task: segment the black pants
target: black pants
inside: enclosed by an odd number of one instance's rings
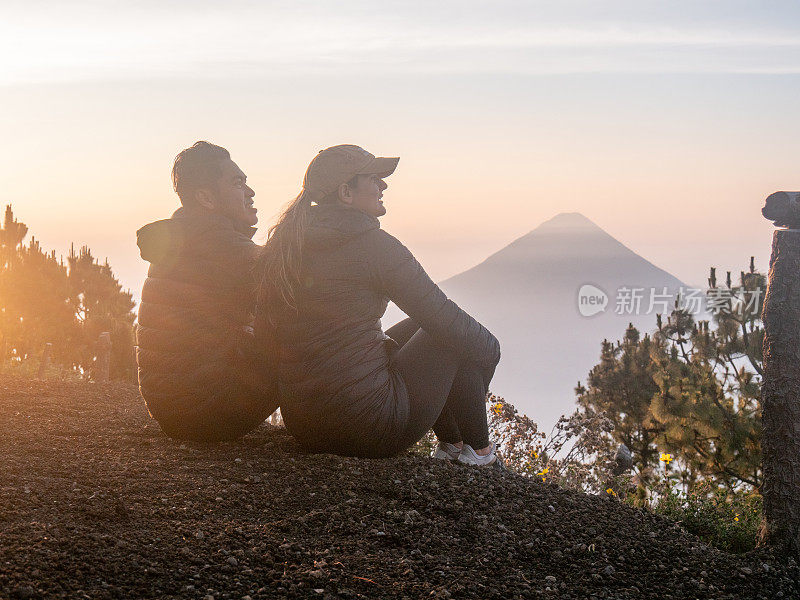
[[[400,348],[392,358],[391,364],[402,376],[406,385],[409,401],[409,417],[406,429],[397,443],[396,452],[402,451],[417,442],[432,428],[439,441],[452,443],[463,441],[478,450],[489,445],[485,399],[496,365],[483,369],[456,356],[454,352],[435,344],[431,336],[421,329],[410,319],[405,319],[385,332],[399,344]]]

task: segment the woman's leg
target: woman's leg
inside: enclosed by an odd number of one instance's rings
[[[429,429],[433,429],[439,441],[453,444],[460,448],[461,444],[463,440],[456,421],[451,411],[445,406],[441,410],[437,419]],[[410,318],[406,318],[388,329],[385,333],[395,341],[401,348],[407,344],[416,332],[420,330],[419,326]],[[414,442],[421,438],[427,432],[427,428]],[[437,359],[432,356],[432,360]]]
[[[489,446],[488,426],[485,400],[490,379],[473,365],[463,365],[458,369],[442,413],[452,416],[464,441],[477,451],[485,449]]]
[[[385,334],[392,338],[400,347],[404,346],[419,329],[419,327],[411,318],[406,318],[391,327],[385,331]]]
[[[475,366],[464,362],[450,350],[437,345],[425,331],[417,329],[395,354],[392,361],[393,366],[404,378],[409,398],[409,420],[405,433],[398,445],[398,451],[410,446],[422,437],[432,426],[440,441],[454,443],[463,440],[478,450],[488,446],[488,431],[485,408],[485,397],[492,371],[483,373]],[[388,335],[400,343],[415,326],[406,320],[387,331]]]

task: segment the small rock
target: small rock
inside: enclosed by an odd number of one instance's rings
[[[237,458],[233,461],[236,463],[241,463],[242,461],[242,459],[241,458]]]
[[[744,566],[739,569],[741,573],[748,576],[753,574],[751,573],[753,572],[751,568],[746,566]]]
[[[195,534],[195,538],[199,540],[201,540],[205,537],[203,532],[201,531],[197,531]]]
[[[548,505],[548,510],[551,512],[555,512],[555,509],[553,505]]]
[[[230,565],[234,567],[238,566],[238,561],[235,557],[231,556],[229,558],[228,556],[227,563]]]
[[[24,599],[34,598],[36,595],[36,591],[32,586],[26,585],[21,585],[16,588],[14,593],[17,598]]]
[[[545,577],[545,581],[548,583],[552,584],[556,583],[557,580],[555,576],[549,575]]]
[[[608,576],[612,575],[615,573],[615,569],[612,565],[608,565],[604,568],[603,573]]]

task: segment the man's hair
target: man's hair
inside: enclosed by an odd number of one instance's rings
[[[194,192],[198,189],[205,187],[215,187],[222,174],[222,162],[230,158],[230,153],[224,148],[205,141],[198,141],[189,148],[183,150],[176,156],[172,171],[173,186],[181,201],[184,206],[194,204]]]

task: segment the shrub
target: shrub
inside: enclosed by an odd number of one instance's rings
[[[688,532],[697,536],[705,542],[721,550],[737,553],[747,552],[755,548],[762,517],[762,497],[755,491],[732,491],[713,486],[710,482],[703,482],[687,493],[667,489],[652,508],[653,512],[681,524]]]

